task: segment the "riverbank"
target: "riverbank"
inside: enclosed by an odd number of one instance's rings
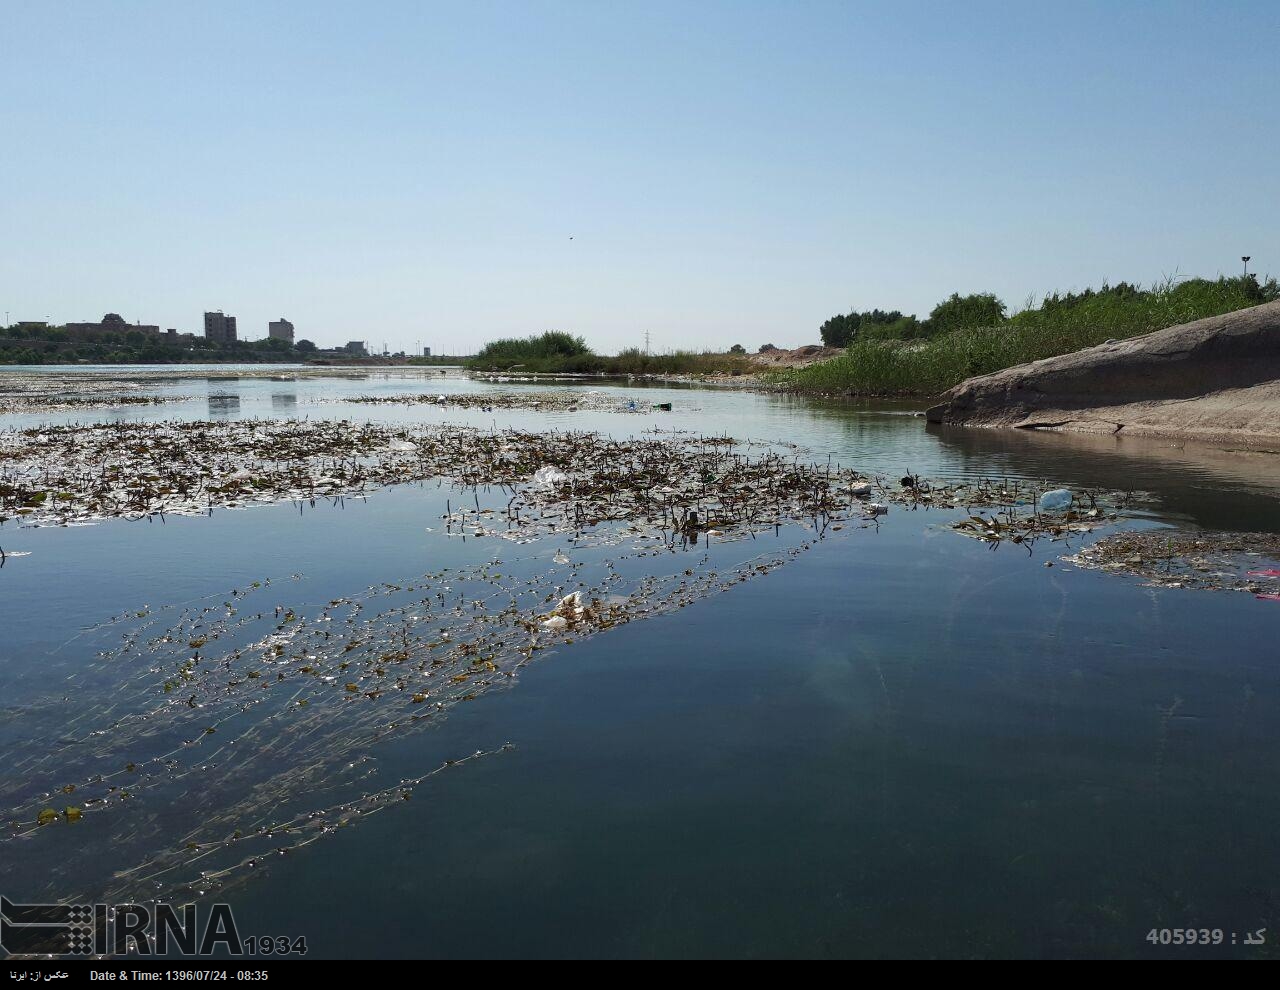
[[[1139,435],[1280,447],[1280,301],[1188,323],[1124,341],[1109,341],[1094,347],[970,379],[951,390],[927,413],[929,422],[952,425]]]
[[[1078,351],[1112,341],[1124,340],[1202,319],[1241,311],[1276,300],[1278,291],[1274,279],[1261,284],[1251,276],[1246,278],[1193,279],[1167,282],[1145,289],[1124,284],[1065,296],[1047,296],[1040,305],[990,325],[964,327],[922,340],[857,339],[837,358],[771,377],[784,390],[807,394],[873,396],[939,396],[971,378]]]

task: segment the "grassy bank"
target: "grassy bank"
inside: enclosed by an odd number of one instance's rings
[[[407,359],[404,363],[414,366],[425,366],[434,367],[447,366],[451,367],[462,366],[474,359],[474,355],[435,355],[431,356],[417,356]]]
[[[555,374],[653,375],[724,375],[749,374],[756,369],[744,356],[709,352],[674,351],[666,354],[646,354],[638,349],[623,351],[616,355],[591,354],[529,360],[505,364],[473,360],[466,365],[473,370]]]
[[[879,395],[937,395],[968,378],[1079,349],[1257,305],[1280,297],[1275,279],[1262,284],[1250,277],[1170,281],[1145,289],[1126,284],[1064,296],[1053,294],[1039,305],[993,325],[965,327],[924,340],[858,340],[844,354],[832,360],[770,376],[773,382],[789,390],[809,393]]]
[[[665,354],[647,354],[635,347],[611,356],[594,354],[581,338],[558,332],[547,332],[537,336],[497,340],[486,345],[477,356],[466,363],[469,369],[481,371],[510,371],[545,374],[668,375],[745,374],[753,368],[745,355],[684,351],[677,351]]]

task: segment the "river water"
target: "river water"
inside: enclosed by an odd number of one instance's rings
[[[832,534],[777,571],[667,613],[540,654],[507,689],[482,694],[429,729],[369,745],[373,788],[420,776],[445,761],[510,743],[512,748],[430,778],[407,803],[258,866],[252,879],[224,892],[243,932],[306,937],[312,957],[1035,956],[1264,955],[1280,938],[1280,668],[1275,644],[1280,605],[1247,594],[1148,588],[1135,579],[1076,569],[1060,560],[1090,540],[995,549],[949,532],[940,513],[892,511],[876,526]],[[0,429],[60,422],[254,418],[367,419],[633,434],[656,428],[798,444],[806,457],[893,476],[910,471],[931,479],[1008,478],[1148,493],[1126,525],[1275,532],[1280,457],[1156,442],[927,427],[913,403],[835,403],[734,391],[574,382],[640,408],[670,401],[672,412],[544,412],[347,403],[352,396],[556,389],[566,386],[477,383],[458,373],[347,370],[322,376],[276,369],[136,375],[139,392],[180,400],[161,405],[7,414]],[[0,744],[18,749],[36,732],[56,747],[66,709],[40,707],[53,695],[114,691],[111,672],[76,679],[105,634],[85,631],[130,611],[202,600],[267,579],[312,603],[493,557],[486,540],[451,541],[439,528],[445,489],[410,484],[338,505],[276,505],[159,522],[113,520],[86,527],[0,528],[0,546],[14,555],[0,571]],[[86,822],[0,843],[0,889],[12,899],[81,895],[82,887],[58,868],[91,834]],[[1221,947],[1172,949],[1146,941],[1152,928],[1223,929]],[[155,847],[180,841],[157,812]],[[1267,927],[1266,946],[1239,944]]]

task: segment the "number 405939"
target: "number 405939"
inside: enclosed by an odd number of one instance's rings
[[[1146,941],[1154,945],[1222,945],[1226,938],[1226,933],[1221,929],[1168,928],[1158,929],[1152,928],[1146,937]]]

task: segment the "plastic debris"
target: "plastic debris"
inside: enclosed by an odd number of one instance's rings
[[[533,475],[531,480],[534,485],[549,489],[568,480],[568,476],[562,471],[552,466],[548,465],[537,470]]]
[[[1054,489],[1041,495],[1038,504],[1041,511],[1054,511],[1067,510],[1073,503],[1073,493],[1067,489]]]

